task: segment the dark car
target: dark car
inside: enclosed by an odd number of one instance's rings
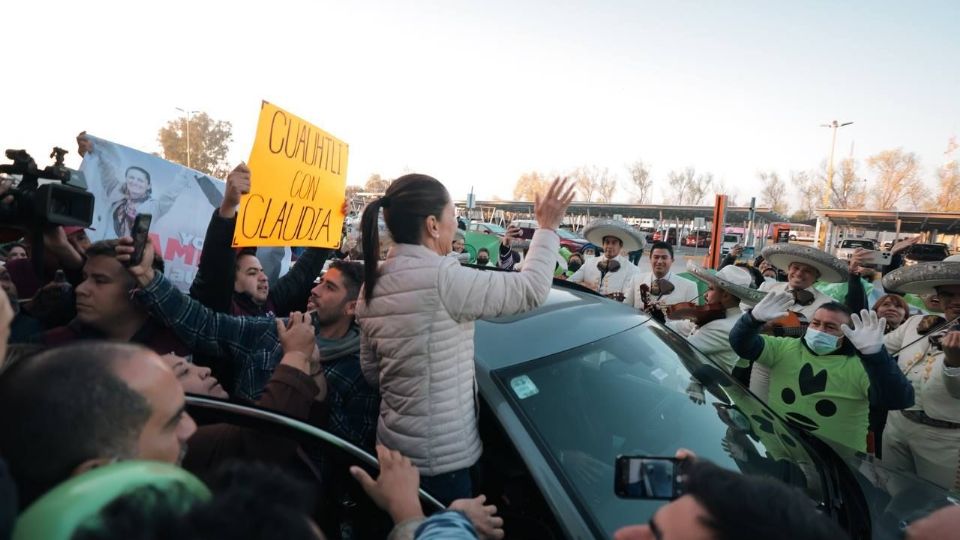
[[[948,492],[912,475],[887,469],[874,459],[790,425],[674,332],[626,305],[606,299],[573,284],[556,281],[545,305],[528,313],[477,322],[475,338],[479,420],[484,451],[479,463],[479,489],[504,517],[506,538],[608,538],[621,526],[647,522],[664,501],[618,498],[613,492],[616,455],[670,456],[683,447],[724,467],[747,474],[770,476],[801,489],[819,509],[840,523],[855,538],[900,538],[900,526],[950,503]],[[325,432],[284,419],[283,428],[310,445],[310,440],[337,455],[340,468],[358,463],[368,467],[372,458]],[[355,519],[365,524],[379,518],[354,512]],[[190,413],[201,404],[191,398]],[[215,416],[204,421],[222,421]]]
[[[912,265],[921,262],[934,262],[941,261],[950,256],[948,245],[939,243],[925,244],[918,243],[913,245],[906,249],[903,255],[905,265]]]

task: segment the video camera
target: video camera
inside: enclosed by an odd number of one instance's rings
[[[0,173],[22,176],[19,184],[0,195],[0,227],[8,227],[38,231],[44,225],[78,226],[87,227],[92,223],[95,197],[89,193],[82,173],[64,166],[64,156],[69,152],[56,146],[50,156],[56,160],[54,164],[40,170],[32,157],[24,150],[6,150],[5,155],[14,163],[0,165]],[[40,179],[59,181],[40,185]]]

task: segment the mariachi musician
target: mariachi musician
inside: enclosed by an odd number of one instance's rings
[[[954,255],[941,262],[923,263],[896,269],[883,277],[884,290],[915,294],[936,294],[944,316],[915,315],[885,336],[885,344],[890,353],[897,356],[899,367],[914,387],[915,405],[905,411],[890,411],[882,440],[882,463],[909,471],[949,490],[960,490],[960,323],[960,256]]]
[[[639,233],[622,220],[608,219],[596,219],[583,229],[584,236],[589,242],[603,247],[598,257],[587,259],[579,269],[568,280],[590,288],[607,297],[622,301],[625,293],[638,272],[637,267],[631,264],[624,254],[631,251],[642,250],[644,246],[644,239]]]
[[[669,305],[666,310],[667,325],[685,337],[690,344],[710,358],[716,360],[728,373],[732,373],[740,357],[732,349],[729,340],[730,331],[743,312],[740,307],[741,299],[758,292],[750,288],[754,279],[747,270],[733,265],[729,265],[714,273],[692,265],[689,269],[692,274],[708,283],[708,289],[705,295],[706,303],[700,307],[693,303]]]
[[[672,247],[668,242],[654,242],[650,248],[650,271],[639,273],[630,289],[626,292],[625,303],[629,304],[642,311],[646,311],[663,323],[663,310],[666,306],[686,302],[694,302],[699,303],[699,295],[697,285],[692,281],[676,275],[672,270],[674,255]]]
[[[834,299],[813,287],[817,280],[832,283],[847,282],[849,273],[848,265],[828,253],[806,246],[787,243],[778,243],[765,247],[761,253],[765,261],[786,273],[787,282],[774,282],[768,281],[760,285],[759,292],[787,292],[793,296],[794,304],[790,308],[792,323],[784,325],[773,324],[766,332],[778,336],[801,337],[806,330],[806,325],[820,306]],[[754,363],[750,374],[750,390],[763,400],[767,401],[769,386],[769,370],[764,366]],[[745,302],[743,308],[749,307],[749,303]]]

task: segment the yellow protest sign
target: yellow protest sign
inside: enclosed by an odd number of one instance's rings
[[[254,143],[248,165],[251,171],[251,191],[241,198],[233,239],[233,247],[262,246],[290,246],[335,247],[339,245],[343,219],[341,210],[345,195],[348,145],[308,122],[268,102],[263,102]]]

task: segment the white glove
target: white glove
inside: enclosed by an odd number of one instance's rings
[[[791,294],[784,292],[778,292],[776,293],[768,293],[751,311],[752,317],[759,322],[767,322],[778,319],[788,314],[788,308],[795,303],[795,299]]]
[[[841,328],[844,334],[850,342],[861,354],[868,355],[878,353],[884,344],[884,331],[886,326],[886,322],[885,318],[879,318],[876,312],[864,309],[860,311],[860,315],[854,314],[851,317],[853,324],[853,330],[845,323]]]

